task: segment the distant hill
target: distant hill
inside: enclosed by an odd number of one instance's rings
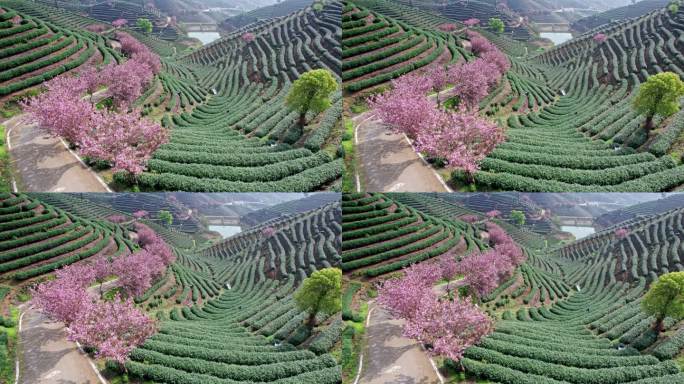
[[[612,9],[601,13],[580,19],[572,24],[572,29],[577,32],[582,33],[609,23],[642,16],[652,11],[666,7],[670,0],[644,0],[634,4]]]

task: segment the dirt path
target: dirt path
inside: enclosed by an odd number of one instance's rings
[[[416,153],[403,135],[391,133],[381,122],[376,120],[368,112],[351,118],[356,124],[355,142],[361,168],[359,176],[361,185],[361,190],[375,192],[451,192],[432,168],[422,159]]]
[[[67,341],[64,326],[60,323],[51,321],[45,315],[34,309],[28,308],[22,318],[22,326],[20,334],[20,344],[21,351],[19,384],[100,384],[101,382],[85,354],[81,352],[75,343]]]
[[[369,313],[369,323],[366,330],[367,344],[364,351],[364,358],[363,367],[358,384],[438,384],[442,382],[426,353],[416,341],[401,336],[402,330],[402,321],[394,319],[384,310],[380,307],[372,304]]]
[[[8,137],[8,146],[13,167],[17,174],[17,187],[18,191],[35,192],[111,192],[104,182],[72,153],[68,150],[60,139],[50,136],[35,124],[29,124],[23,121],[23,115],[18,115],[4,122],[5,127]]]

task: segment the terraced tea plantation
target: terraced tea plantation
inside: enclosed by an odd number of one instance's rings
[[[480,113],[488,116],[505,128],[506,140],[480,162],[480,169],[471,179],[449,169],[437,169],[455,191],[473,182],[479,189],[492,190],[542,192],[594,191],[599,192],[670,191],[684,184],[684,172],[681,155],[682,112],[666,118],[657,116],[650,131],[644,128],[646,118],[635,111],[632,104],[640,86],[651,76],[667,71],[683,75],[684,62],[679,37],[684,25],[684,11],[670,12],[662,6],[636,17],[601,25],[565,43],[543,52],[536,53],[533,47],[481,28],[475,29],[506,53],[511,66],[500,85],[493,88],[480,104]],[[441,12],[425,11],[424,2],[412,2],[413,6],[378,0],[360,0],[346,5],[343,26],[343,75],[350,102],[362,104],[365,94],[355,92],[374,85],[390,86],[387,81],[409,72],[424,73],[429,64],[445,64],[471,58],[465,28],[457,23],[458,17]],[[436,51],[429,45],[442,45],[442,55],[415,61],[411,53]],[[372,153],[361,153],[363,164],[372,164]],[[450,22],[456,30],[447,34],[439,29]],[[604,34],[607,41],[595,43],[594,36]],[[404,35],[409,36],[400,42],[392,39]]]
[[[342,71],[345,91],[354,92],[378,85],[410,72],[434,63],[455,63],[468,54],[463,48],[458,37],[435,30],[424,29],[405,21],[402,16],[412,16],[404,13],[395,19],[393,13],[385,14],[385,8],[393,9],[385,1],[364,1],[345,2],[342,19]],[[362,6],[367,3],[371,9]]]
[[[10,283],[15,283],[50,273],[59,268],[93,257],[104,255],[114,257],[134,251],[138,247],[129,239],[127,229],[111,222],[91,218],[78,215],[30,196],[19,194],[5,194],[0,197],[0,279]]]
[[[86,63],[103,64],[118,60],[119,54],[108,46],[102,37],[82,29],[87,24],[81,22],[82,18],[62,12],[55,13],[50,19],[34,17],[29,13],[25,13],[24,2],[2,1],[0,5],[0,63],[0,97],[8,95],[40,84]]]
[[[545,306],[537,305],[504,311],[494,333],[478,346],[469,349],[463,362],[465,368],[476,375],[504,383],[530,382],[615,383],[677,383],[684,381],[684,375],[672,359],[678,356],[684,344],[681,340],[680,324],[675,319],[665,318],[664,324],[665,332],[660,334],[653,329],[654,317],[642,312],[640,304],[647,287],[664,273],[682,270],[681,257],[684,253],[680,243],[683,233],[683,212],[680,204],[678,208],[626,221],[576,242],[536,256],[532,262],[555,280],[573,288],[570,297]],[[626,228],[628,235],[620,239],[614,234],[617,228]]]
[[[340,65],[337,38],[341,32],[339,26],[341,4],[332,2],[317,12],[311,7],[265,23],[251,24],[233,32],[231,36],[212,43],[174,63],[175,73],[178,77],[197,84],[212,96],[191,111],[182,113],[164,121],[172,130],[171,142],[158,150],[149,164],[149,171],[141,176],[139,182],[143,187],[154,189],[196,191],[308,191],[327,187],[342,174],[341,159],[336,159],[336,146],[325,148],[334,135],[341,115],[341,97],[339,93],[333,97],[334,105],[320,116],[309,116],[312,122],[301,132],[297,127],[297,113],[284,107],[284,100],[293,81],[305,72],[315,68],[326,68],[336,75]],[[255,41],[246,42],[240,37],[246,33],[254,34]]]
[[[309,314],[298,309],[292,295],[304,279],[318,269],[339,265],[340,208],[338,202],[270,222],[268,226],[276,230],[271,237],[263,234],[264,226],[254,227],[209,247],[189,253],[182,252],[174,268],[176,285],[163,284],[150,295],[150,302],[173,300],[184,305],[157,314],[163,320],[159,332],[131,354],[131,361],[125,364],[130,374],[158,382],[189,383],[265,382],[280,383],[339,383],[341,375],[337,360],[329,353],[336,345],[344,327],[339,315],[318,315],[318,326],[311,332],[304,323]]]
[[[649,286],[665,273],[683,270],[684,207],[673,197],[655,200],[622,210],[637,212],[642,204],[659,213],[642,212],[640,216],[620,222],[582,239],[543,247],[551,238],[537,234],[517,225],[495,220],[522,247],[528,258],[509,278],[481,300],[481,307],[496,321],[495,331],[467,350],[459,363],[446,360],[445,365],[466,370],[463,377],[500,383],[684,383],[684,374],[675,360],[684,348],[680,321],[666,317],[661,332],[654,331],[655,317],[642,311],[641,302]],[[403,209],[422,218],[423,223],[402,224],[403,217],[390,218],[382,223],[365,225],[368,230],[386,228],[363,237],[346,237],[349,230],[345,226],[343,236],[343,266],[353,280],[359,272],[348,267],[348,252],[360,252],[409,239],[422,231],[427,236],[439,219],[442,226],[470,226],[477,235],[468,238],[486,250],[480,235],[486,218],[467,219],[474,224],[466,224],[458,219],[479,214],[446,194],[395,193],[384,195],[343,195],[343,226],[356,221],[357,210],[369,214],[391,207],[396,211]],[[363,307],[358,301],[367,300],[363,283],[351,281],[343,298],[344,311],[348,319],[354,319]],[[439,253],[439,244],[421,251]],[[374,348],[383,348],[373,343],[363,352],[372,354]],[[413,260],[427,263],[428,257]],[[626,235],[620,235],[618,229],[623,229]],[[378,212],[378,218],[388,217]],[[391,249],[400,249],[401,243]]]
[[[330,95],[332,106],[320,113],[308,112],[304,128],[300,124],[300,113],[285,106],[285,99],[294,81],[312,69],[327,69],[341,86],[340,69],[341,3],[333,1],[316,1],[292,11],[288,3],[277,5],[272,18],[243,25],[225,37],[195,50],[167,41],[175,39],[162,31],[144,33],[134,27],[122,29],[162,56],[162,70],[134,104],[148,117],[159,121],[172,132],[170,142],[157,150],[147,165],[147,171],[134,180],[116,175],[115,181],[128,185],[134,183],[145,190],[223,191],[305,191],[334,189],[343,171],[339,129],[342,110],[341,89]],[[13,96],[84,64],[102,65],[124,59],[117,47],[116,29],[107,23],[117,17],[138,14],[133,5],[118,1],[87,8],[94,19],[76,13],[79,9],[67,5],[55,9],[51,2],[28,2],[8,0],[1,1],[0,30],[0,94]],[[94,26],[104,27],[104,32],[96,33],[85,30]]]
[[[485,245],[479,239],[474,226],[459,220],[455,217],[442,217],[398,201],[393,195],[360,193],[343,195],[342,207],[343,217],[342,270],[356,276],[369,278],[397,271],[412,264],[430,259],[443,254],[453,249],[464,253],[477,249],[484,249]],[[411,199],[414,195],[406,194],[405,199]]]

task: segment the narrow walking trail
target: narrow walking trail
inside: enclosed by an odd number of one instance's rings
[[[66,333],[62,323],[53,322],[40,312],[32,308],[27,308],[22,321],[22,328],[20,334],[20,349],[21,353],[20,366],[19,384],[101,384],[98,376],[90,365],[90,361],[87,356],[79,350],[75,343],[66,340]]]
[[[17,115],[3,123],[8,136],[8,147],[13,168],[17,177],[18,190],[29,192],[111,192],[101,179],[64,146],[59,138],[52,137],[34,123],[27,123],[22,115]]]
[[[381,122],[371,117],[370,113],[366,112],[352,118],[356,125],[355,142],[359,158],[360,174],[362,190],[367,191],[398,192],[446,192],[450,191],[433,169],[424,162],[416,153],[403,135],[393,133]]]
[[[371,303],[369,318],[369,323],[366,330],[367,344],[364,351],[364,361],[359,384],[440,384],[441,382],[429,358],[418,342],[401,336],[402,330],[402,320],[394,319],[384,309]]]

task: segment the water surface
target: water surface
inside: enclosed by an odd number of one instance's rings
[[[540,32],[540,37],[549,39],[556,45],[562,44],[562,43],[572,39],[572,35],[571,33],[563,32],[562,33],[558,32],[542,32],[541,34]]]
[[[188,36],[192,38],[196,38],[200,40],[204,46],[220,38],[220,34],[217,32],[188,32]]]
[[[572,233],[575,237],[576,239],[580,239],[595,233],[595,229],[593,227],[577,226],[561,226],[561,231]]]

